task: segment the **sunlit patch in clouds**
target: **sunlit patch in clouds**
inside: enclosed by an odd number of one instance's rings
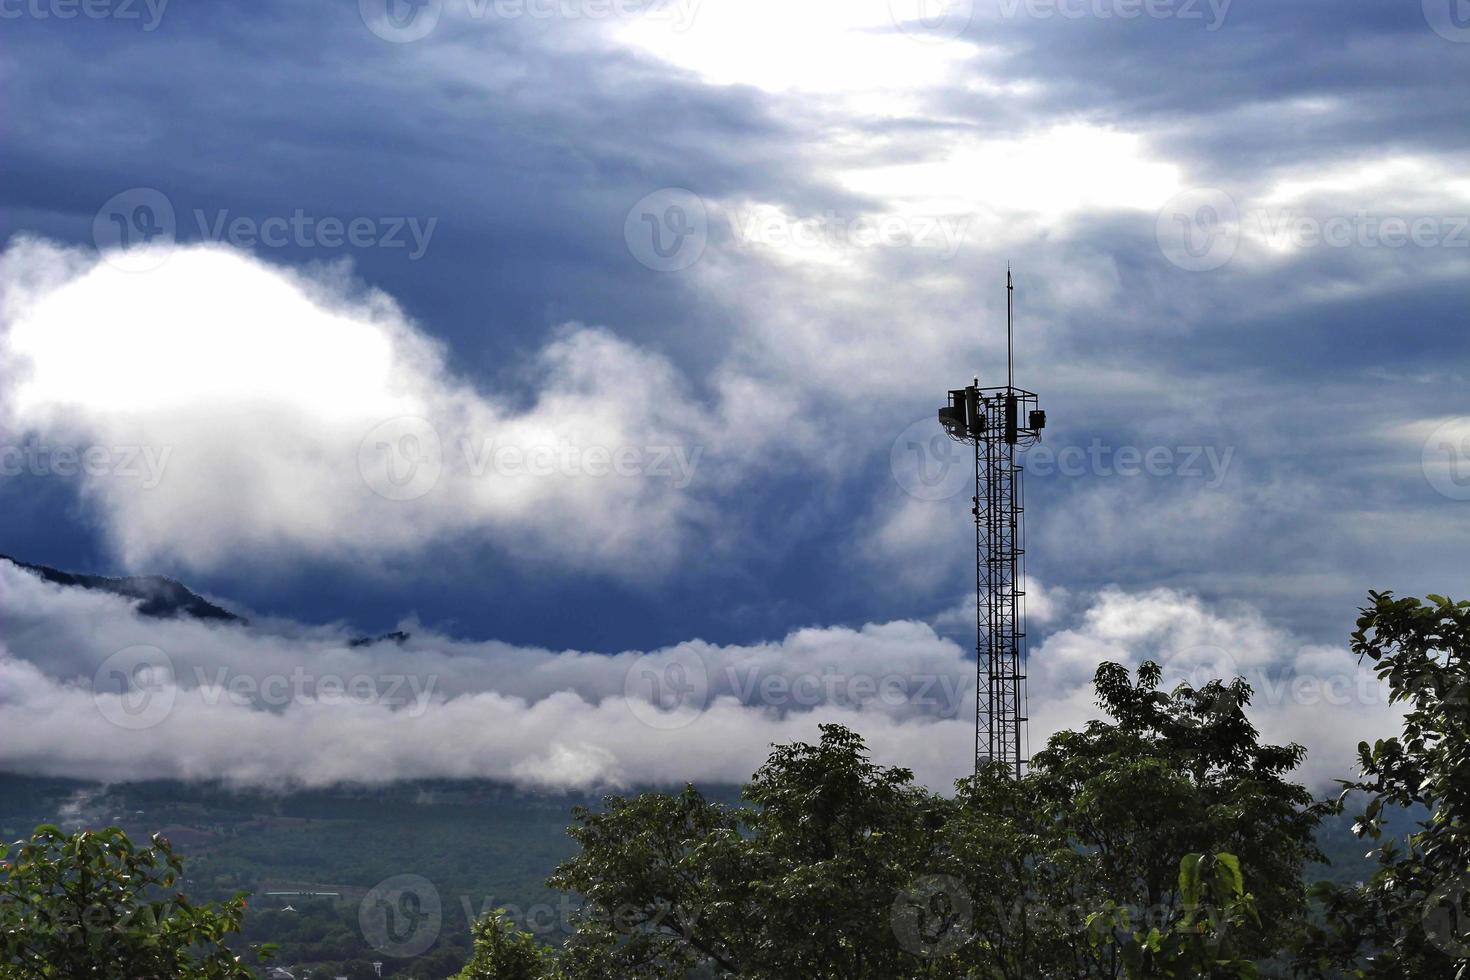
[[[978,213],[999,218],[1021,213],[1033,215],[1050,225],[1070,216],[1102,210],[1155,210],[1182,186],[1179,167],[1155,155],[1139,135],[1082,123],[1066,123],[1015,138],[987,139],[967,134],[953,137],[928,158],[917,162],[845,171],[840,178],[851,189],[900,203],[922,213]],[[1036,228],[1011,229],[1006,237],[1018,238],[1034,234]],[[986,231],[1005,232],[1007,221],[987,222]]]
[[[1243,195],[1237,204],[1245,256],[1266,264],[1300,260],[1325,253],[1350,256],[1360,271],[1351,287],[1357,291],[1372,291],[1398,280],[1409,262],[1416,276],[1463,276],[1465,256],[1470,255],[1470,179],[1464,178],[1465,159],[1398,155],[1286,172],[1257,197]]]
[[[992,50],[976,44],[968,28],[981,15],[966,4],[940,5],[879,0],[801,4],[707,0],[692,11],[684,27],[673,31],[665,18],[642,18],[621,23],[614,37],[625,44],[695,72],[710,83],[752,85],[770,94],[773,106],[789,105],[830,130],[828,137],[807,149],[811,162],[829,174],[836,185],[877,202],[875,218],[964,217],[987,242],[1018,241],[1052,229],[1068,217],[1110,209],[1155,210],[1182,186],[1179,167],[1150,149],[1142,134],[1085,122],[1044,120],[1019,136],[947,115],[936,95],[964,91],[979,95],[1026,95],[1037,88],[1034,80],[1005,78],[989,71]],[[839,265],[852,249],[774,249],[781,258]],[[900,131],[885,130],[879,120],[898,117],[916,126]]]
[[[1444,159],[1426,156],[1395,155],[1349,162],[1283,174],[1262,198],[1262,204],[1291,205],[1313,200],[1345,198],[1378,209],[1431,209],[1441,207],[1449,200],[1470,201],[1470,177],[1465,176],[1463,159]]]
[[[956,69],[974,62],[975,48],[961,43],[926,44],[901,31],[901,4],[880,0],[815,0],[799,3],[776,0],[694,0],[677,26],[667,17],[646,17],[621,23],[615,35],[619,41],[694,72],[715,85],[751,85],[770,92],[799,91],[859,99],[866,112],[897,112],[913,107],[916,94],[955,77]]]
[[[335,422],[422,412],[425,405],[407,393],[393,393],[394,341],[389,325],[311,304],[299,281],[256,263],[234,260],[222,253],[200,250],[179,255],[166,275],[126,274],[102,261],[65,286],[40,296],[14,319],[8,338],[13,349],[32,369],[15,393],[15,409],[25,417],[56,409],[91,415],[145,415],[188,408],[211,402],[290,404],[310,415]],[[223,301],[248,296],[249,302]]]

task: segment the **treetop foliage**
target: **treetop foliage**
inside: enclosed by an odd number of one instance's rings
[[[50,825],[39,827],[31,838],[11,846],[0,869],[0,979],[57,978],[61,980],[245,980],[256,976],[223,942],[239,929],[246,906],[243,896],[221,905],[196,904],[176,889],[182,877],[183,863],[163,837],[155,835],[149,847],[138,847],[118,828],[68,834]],[[269,956],[270,949],[262,946],[256,953]]]

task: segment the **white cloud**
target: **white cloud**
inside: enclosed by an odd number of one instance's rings
[[[1357,741],[1386,737],[1397,731],[1402,711],[1388,704],[1387,693],[1370,671],[1359,667],[1345,649],[1308,644],[1272,624],[1247,605],[1213,608],[1195,596],[1164,588],[1132,593],[1111,587],[1097,594],[1075,621],[1049,635],[1032,653],[1029,672],[1033,711],[1032,738],[1035,746],[1060,729],[1077,727],[1095,714],[1087,684],[1100,661],[1115,661],[1134,669],[1147,659],[1162,665],[1165,690],[1187,681],[1196,687],[1214,677],[1243,676],[1255,691],[1248,714],[1266,742],[1297,742],[1309,748],[1308,758],[1298,777],[1318,790],[1352,773]]]
[[[1058,620],[1068,606],[1070,595],[1066,588],[1045,586],[1033,577],[1027,575],[1024,580],[1025,615],[1028,626],[1033,632]],[[973,593],[967,593],[961,600],[932,618],[936,630],[961,636],[973,635],[976,628],[976,600]]]
[[[454,372],[446,354],[380,292],[355,293],[330,272],[312,279],[219,246],[179,247],[150,272],[128,272],[108,258],[21,239],[0,258],[0,337],[13,373],[0,381],[0,403],[8,404],[11,455],[28,446],[103,446],[113,459],[145,446],[166,464],[158,478],[137,479],[117,467],[83,476],[83,488],[124,560],[130,565],[166,561],[201,570],[288,550],[335,558],[360,558],[423,549],[449,538],[478,534],[527,558],[637,575],[664,569],[704,518],[696,493],[719,475],[701,468],[716,439],[719,414],[699,410],[669,362],[598,329],[569,324],[535,356],[524,373],[536,396],[528,408],[474,387]],[[768,436],[743,418],[742,441],[757,444]]]
[[[107,780],[150,778],[219,779],[243,785],[306,785],[430,778],[488,778],[546,787],[742,781],[762,762],[771,743],[813,739],[821,722],[843,723],[864,734],[880,762],[911,767],[924,783],[942,790],[969,770],[974,706],[974,659],[927,624],[909,621],[798,630],[777,642],[723,646],[696,640],[646,653],[603,655],[457,640],[407,622],[411,640],[353,647],[344,628],[281,623],[254,627],[144,618],[119,596],[50,586],[4,562],[0,574],[0,769]],[[1251,715],[1267,739],[1303,741],[1313,752],[1305,775],[1318,787],[1350,771],[1353,744],[1393,730],[1395,714],[1342,650],[1302,646],[1246,608],[1225,613],[1170,589],[1134,594],[1109,589],[1084,604],[1031,652],[1032,745],[1098,715],[1089,683],[1099,661],[1109,659],[1135,666],[1147,657],[1165,663],[1167,684],[1197,678],[1202,666],[1245,673],[1259,692]]]

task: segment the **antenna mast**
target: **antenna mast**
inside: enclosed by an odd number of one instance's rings
[[[1047,420],[1035,393],[1014,387],[1013,354],[1014,312],[1012,275],[1007,268],[1007,386],[980,388],[979,383],[949,392],[949,404],[939,410],[939,420],[951,437],[974,446],[975,473],[972,511],[976,528],[976,629],[977,685],[975,763],[977,772],[993,764],[1002,764],[1018,779],[1028,761],[1026,667],[1024,608],[1024,510],[1022,472],[1016,453],[1038,442]]]
[[[1008,263],[1007,272],[1007,364],[1008,368],[1007,381],[1007,388],[1012,387],[1014,383],[1013,374],[1013,345],[1014,321],[1013,284],[1011,270]]]

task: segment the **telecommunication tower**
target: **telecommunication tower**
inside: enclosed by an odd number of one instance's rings
[[[949,391],[949,404],[938,411],[939,422],[953,439],[974,446],[974,508],[976,542],[976,611],[977,693],[975,755],[977,771],[992,763],[1004,763],[1018,779],[1028,761],[1024,581],[1024,502],[1022,472],[1017,453],[1037,442],[1046,423],[1046,413],[1038,408],[1038,395],[1013,386],[1014,288],[1009,268],[1007,272],[1007,374],[1005,387],[980,387],[978,377],[970,387]]]

